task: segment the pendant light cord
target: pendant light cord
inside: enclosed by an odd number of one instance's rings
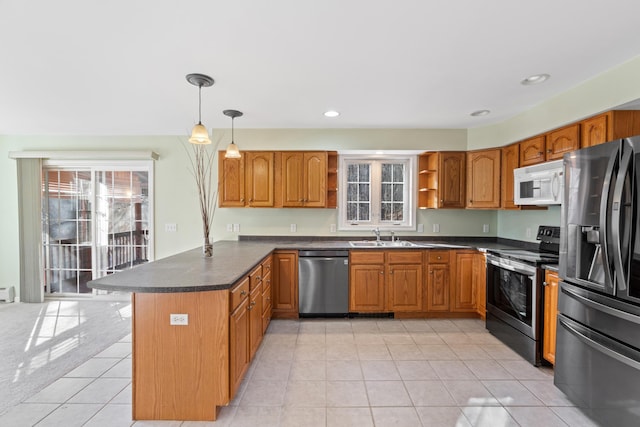
[[[232,117],[232,143],[234,143],[234,121],[235,117]]]
[[[199,123],[197,124],[201,124],[201,92],[202,84],[199,84]]]

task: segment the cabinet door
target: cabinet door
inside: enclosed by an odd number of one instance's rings
[[[237,159],[228,159],[224,157],[224,151],[218,151],[218,179],[219,207],[245,207],[245,181],[244,154],[241,154],[241,158]]]
[[[304,207],[326,207],[327,187],[327,152],[305,152],[304,155],[303,193]]]
[[[520,167],[532,165],[544,162],[545,160],[546,139],[545,135],[534,137],[524,141],[520,142]]]
[[[474,252],[457,252],[455,259],[455,277],[451,284],[452,290],[452,304],[451,311],[472,312],[476,312],[477,308],[475,282],[473,278],[474,266]]]
[[[374,265],[362,265],[350,265],[349,302],[349,308],[350,312],[385,312],[384,281],[384,264]]]
[[[389,311],[402,311],[407,312],[423,310],[423,287],[422,264],[407,265],[399,264],[397,265],[393,264],[388,266],[388,271],[387,286],[389,290]]]
[[[588,147],[606,142],[612,139],[610,123],[610,113],[607,113],[585,120],[581,122],[581,147]]]
[[[551,132],[547,135],[546,146],[546,161],[561,159],[565,153],[574,151],[580,148],[580,124],[575,124]]]
[[[272,294],[273,314],[274,318],[298,318],[298,284],[297,251],[276,251],[273,256],[272,274],[271,278],[272,282]]]
[[[274,204],[274,152],[246,152],[245,155],[246,160],[245,164],[246,172],[246,191],[248,199],[248,205],[254,207],[272,207]]]
[[[282,152],[282,168],[281,172],[282,178],[282,205],[285,207],[299,207],[303,206],[304,196],[304,186],[303,182],[304,166],[304,155],[300,152]]]
[[[482,319],[486,319],[486,258],[484,253],[479,252],[474,255],[474,275],[475,287],[477,291],[477,301],[478,313]]]
[[[467,208],[500,208],[500,177],[501,169],[500,165],[501,155],[501,149],[491,149],[489,150],[477,151],[467,153]]]
[[[466,170],[465,166],[466,156],[466,152],[442,152],[440,158],[440,168],[438,188],[439,190],[439,208],[465,208],[465,192],[466,188],[465,184]]]
[[[449,311],[450,307],[449,300],[450,302],[449,264],[428,264],[427,287],[427,311],[432,311],[445,312]]]
[[[252,290],[250,294],[248,307],[249,315],[249,360],[251,360],[257,350],[262,339],[263,334],[262,313],[263,315],[262,304],[262,285],[260,284]]]
[[[514,203],[514,169],[519,168],[519,144],[516,143],[502,148],[501,171],[501,207],[504,209],[517,209],[520,207]]]
[[[230,316],[230,334],[229,338],[230,352],[230,396],[234,396],[241,382],[249,364],[249,312],[248,308],[249,302],[248,298],[245,298]]]
[[[547,271],[545,276],[544,299],[544,319],[543,342],[543,358],[553,364],[555,363],[556,337],[556,325],[558,309],[558,286],[559,280],[556,272]]]

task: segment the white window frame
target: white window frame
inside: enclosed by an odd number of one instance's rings
[[[416,179],[417,157],[412,154],[340,154],[338,173],[341,191],[338,206],[338,228],[342,231],[352,231],[356,230],[367,231],[377,228],[388,231],[416,231],[416,202],[417,198]],[[407,193],[406,208],[406,218],[399,223],[382,222],[380,209],[381,189],[381,177],[379,173],[371,168],[371,220],[354,223],[347,220],[347,169],[349,164],[358,163],[368,163],[372,162],[405,163]]]

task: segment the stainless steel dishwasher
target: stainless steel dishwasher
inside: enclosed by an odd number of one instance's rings
[[[299,311],[300,317],[325,316],[333,316],[346,315],[348,311],[348,279],[349,275],[348,250],[314,250],[312,251],[299,251]]]

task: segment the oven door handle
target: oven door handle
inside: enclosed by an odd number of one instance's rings
[[[522,274],[529,276],[533,276],[537,273],[535,269],[528,269],[516,267],[510,264],[505,263],[495,256],[487,255],[487,262],[493,265],[503,269]]]

